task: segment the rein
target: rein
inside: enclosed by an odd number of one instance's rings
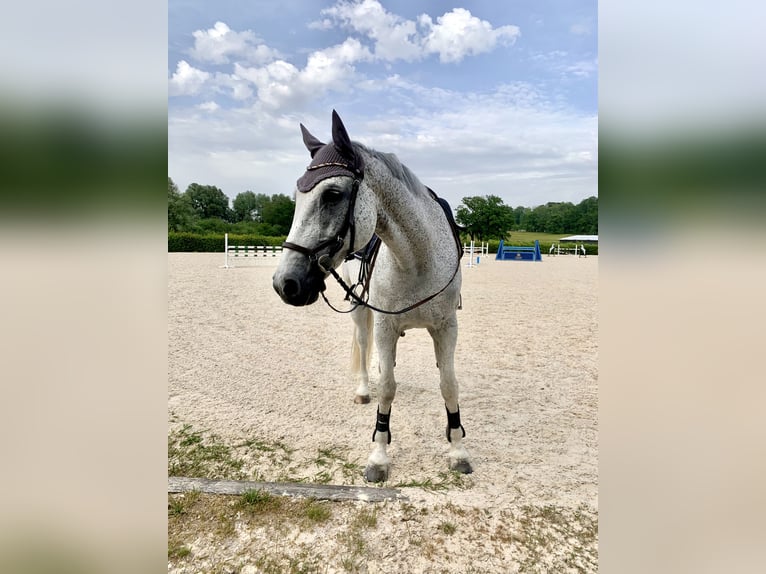
[[[456,268],[448,282],[438,291],[416,303],[399,310],[395,311],[384,310],[370,304],[355,293],[342,279],[334,268],[325,269],[322,265],[320,257],[319,267],[324,270],[329,271],[346,293],[347,297],[353,300],[354,306],[348,311],[341,311],[337,309],[330,303],[325,294],[321,292],[323,298],[330,308],[337,312],[342,313],[353,311],[357,306],[361,305],[379,313],[391,315],[399,315],[415,309],[433,299],[447,289],[456,276],[460,268],[460,260],[458,259]]]

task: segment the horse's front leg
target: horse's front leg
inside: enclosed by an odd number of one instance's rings
[[[354,336],[352,344],[352,354],[351,369],[358,385],[355,394],[354,402],[358,404],[366,404],[370,402],[369,383],[369,362],[371,355],[373,324],[372,311],[359,305],[351,314],[354,324]]]
[[[446,432],[446,438],[450,444],[450,448],[448,456],[450,469],[461,473],[468,474],[473,472],[472,466],[469,455],[463,444],[465,432],[460,419],[458,382],[454,370],[454,354],[457,338],[457,319],[453,317],[438,328],[429,328],[429,332],[433,340],[437,365],[440,372],[440,387],[447,412],[448,422]]]
[[[390,460],[387,454],[387,447],[391,440],[391,432],[389,426],[391,407],[396,391],[396,383],[394,375],[394,370],[396,349],[399,333],[394,327],[384,322],[375,324],[374,335],[379,357],[380,378],[378,384],[378,406],[376,416],[376,424],[372,439],[373,447],[364,472],[365,479],[369,482],[382,482],[388,479],[390,464]]]

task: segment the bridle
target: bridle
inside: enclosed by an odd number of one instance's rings
[[[374,306],[368,302],[369,294],[369,284],[380,244],[380,238],[375,235],[372,239],[375,243],[369,248],[365,248],[361,254],[354,249],[355,235],[355,218],[354,213],[357,194],[364,175],[361,170],[344,164],[333,162],[309,166],[307,170],[317,169],[331,165],[343,167],[354,174],[347,213],[339,231],[334,237],[323,241],[311,249],[292,242],[285,241],[281,247],[296,251],[307,256],[311,265],[315,264],[322,272],[331,274],[346,293],[345,299],[352,301],[352,307],[346,311],[339,310],[330,303],[324,292],[324,282],[320,291],[324,300],[331,309],[339,313],[348,313],[361,306],[383,314],[396,315],[408,312],[430,301],[446,290],[455,278],[460,268],[460,260],[463,255],[463,247],[459,237],[459,231],[447,202],[437,196],[433,190],[427,188],[432,197],[443,209],[450,225],[458,251],[458,257],[455,269],[449,280],[441,289],[416,303],[395,311],[384,310]],[[333,258],[343,247],[347,233],[350,233],[349,249],[344,258],[345,262],[356,258],[361,260],[360,272],[357,282],[350,286],[343,280],[332,265]],[[355,290],[360,284],[362,288],[361,294],[357,294]],[[318,254],[329,247],[327,253]]]
[[[309,258],[310,265],[316,263],[324,272],[328,271],[318,262],[326,257],[325,265],[329,265],[336,254],[342,249],[345,239],[346,234],[350,231],[350,239],[349,250],[345,257],[346,261],[353,257],[355,237],[355,218],[354,214],[356,199],[361,181],[362,173],[360,176],[354,178],[350,195],[350,198],[346,215],[339,231],[334,237],[321,242],[315,247],[311,249],[292,242],[285,241],[281,247],[296,251],[305,255]],[[327,247],[331,248],[320,257],[317,255]],[[320,167],[324,167],[328,164],[320,164],[315,167],[311,167],[306,169],[315,169]]]

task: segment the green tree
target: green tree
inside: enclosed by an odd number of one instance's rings
[[[513,211],[514,222],[513,229],[516,230],[521,230],[525,228],[525,219],[527,215],[531,210],[529,208],[521,206],[517,206]]]
[[[532,209],[525,217],[524,228],[528,231],[551,233],[598,234],[598,201],[596,197],[590,197],[576,206],[569,202],[550,202]]]
[[[182,231],[187,229],[194,219],[194,212],[186,197],[180,193],[172,178],[168,177],[168,204],[167,209],[168,229],[174,231]]]
[[[187,188],[184,194],[199,218],[207,218],[216,217],[224,220],[228,220],[229,212],[229,199],[219,188],[209,185],[201,185],[197,183],[192,183]]]
[[[598,234],[598,197],[592,196],[580,202],[576,207],[577,220],[575,233],[584,234],[590,234],[594,235]]]
[[[456,221],[461,225],[465,226],[472,239],[477,239],[481,241],[492,239],[504,238],[511,229],[514,222],[514,212],[512,208],[503,204],[502,199],[496,196],[491,195],[487,196],[476,196],[463,198],[462,203],[456,210]]]
[[[542,230],[541,219],[541,212],[536,208],[532,208],[525,214],[524,221],[524,230],[534,232]]]
[[[256,221],[257,206],[255,194],[251,191],[245,191],[236,196],[232,203],[235,221]]]
[[[291,226],[295,209],[295,203],[291,198],[283,194],[275,194],[263,205],[261,213],[261,222],[270,225],[281,235],[287,235]]]
[[[264,206],[271,201],[270,197],[262,193],[256,194],[249,190],[237,195],[233,202],[233,209],[235,216],[234,221],[248,221],[261,222]]]

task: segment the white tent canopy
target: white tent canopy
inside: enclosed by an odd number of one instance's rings
[[[598,242],[598,235],[571,235],[573,236],[564,237],[559,240],[561,242]]]

